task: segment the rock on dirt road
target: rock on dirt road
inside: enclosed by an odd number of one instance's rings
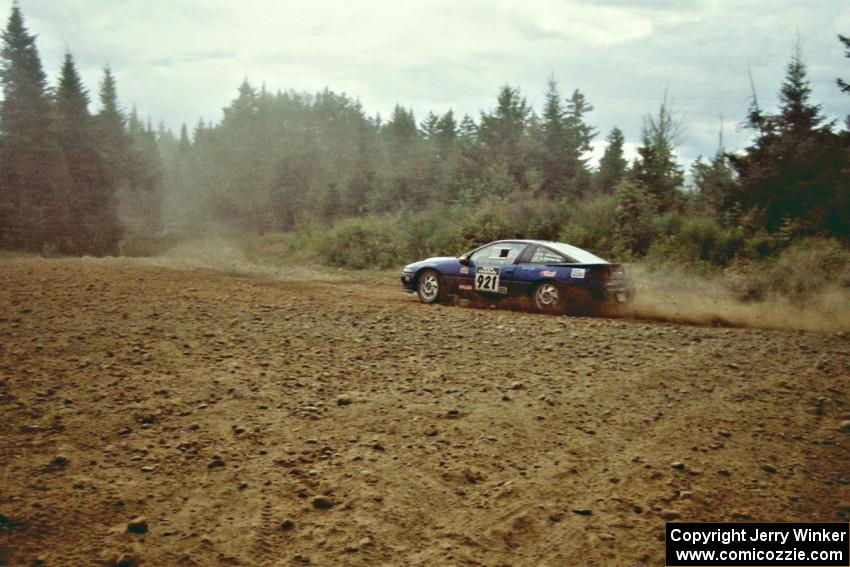
[[[138,565],[570,565],[662,565],[665,517],[686,521],[848,521],[850,494],[849,392],[850,340],[840,334],[713,328],[597,318],[552,317],[509,311],[424,306],[400,292],[394,277],[330,274],[279,278],[272,273],[232,273],[136,260],[4,258],[0,270],[0,565],[95,565],[125,560]]]

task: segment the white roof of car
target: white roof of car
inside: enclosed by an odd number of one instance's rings
[[[561,242],[536,240],[518,239],[506,240],[497,242],[520,242],[532,244],[536,244],[548,247],[569,257],[579,263],[596,264],[608,264],[609,262],[583,249]]]

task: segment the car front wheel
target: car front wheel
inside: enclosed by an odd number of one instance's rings
[[[419,276],[417,284],[417,294],[420,301],[426,304],[431,304],[439,302],[444,295],[443,282],[438,272],[434,270],[426,270]]]
[[[566,306],[565,293],[563,289],[553,282],[543,282],[536,287],[533,294],[534,304],[538,311],[549,313],[560,313],[564,311]]]

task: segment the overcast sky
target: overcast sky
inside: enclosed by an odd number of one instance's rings
[[[814,100],[822,104],[826,115],[837,118],[850,114],[850,99],[835,88],[835,77],[850,79],[850,59],[845,59],[836,34],[850,35],[850,0],[433,0],[370,1],[366,0],[19,0],[30,32],[38,35],[38,47],[52,83],[66,48],[73,52],[88,88],[95,94],[103,66],[108,62],[116,75],[121,103],[176,129],[184,122],[194,125],[198,119],[218,121],[244,77],[273,91],[291,89],[314,92],[326,86],[358,97],[367,113],[387,116],[396,103],[413,109],[420,120],[429,110],[474,115],[492,108],[500,85],[516,85],[539,111],[547,78],[554,75],[565,97],[578,87],[595,108],[588,120],[600,130],[600,142],[612,127],[620,126],[631,145],[638,141],[643,116],[657,109],[666,87],[675,109],[683,116],[685,129],[678,152],[684,161],[715,152],[722,117],[727,148],[744,146],[747,134],[738,127],[745,115],[751,90],[746,72],[749,64],[761,105],[772,109],[796,37],[800,38],[812,83]],[[0,0],[8,15],[12,2]]]

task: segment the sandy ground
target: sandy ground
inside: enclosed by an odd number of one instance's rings
[[[4,258],[0,268],[0,565],[93,565],[663,565],[664,521],[850,521],[850,435],[840,428],[850,417],[850,338],[847,334],[689,326],[625,319],[556,317],[501,310],[425,306],[401,292],[394,277],[297,270],[255,270],[170,258],[157,260]]]

